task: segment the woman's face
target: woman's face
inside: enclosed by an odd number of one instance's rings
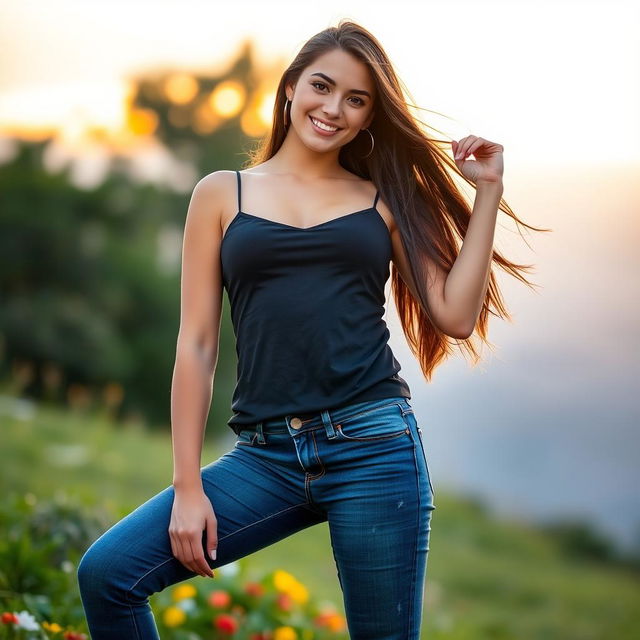
[[[286,88],[287,97],[292,101],[290,108],[291,125],[301,140],[310,147],[319,151],[325,151],[343,146],[357,136],[360,131],[368,127],[374,115],[373,104],[375,97],[375,88],[367,67],[352,55],[339,49],[334,49],[318,58],[303,71],[295,86]],[[338,128],[335,132],[319,129],[312,120],[317,119]]]

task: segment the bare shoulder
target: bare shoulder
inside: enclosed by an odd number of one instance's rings
[[[382,217],[388,228],[389,232],[393,239],[396,235],[397,229],[393,213],[385,201],[381,193],[378,199],[376,206],[376,208],[380,215]],[[375,195],[376,188],[374,184],[373,189]]]
[[[210,218],[210,222],[216,224],[220,231],[224,228],[226,219],[232,209],[232,204],[235,200],[237,191],[237,179],[235,170],[217,170],[206,175],[200,179],[194,188],[192,199],[196,198],[202,203],[201,210]]]
[[[210,173],[201,178],[196,185],[196,188],[204,192],[209,195],[214,196],[223,197],[227,195],[231,187],[235,185],[236,181],[236,172],[231,170],[218,170]]]

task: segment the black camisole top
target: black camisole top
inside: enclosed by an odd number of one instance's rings
[[[224,234],[220,250],[223,285],[228,294],[236,343],[237,379],[231,406],[233,413],[227,424],[235,432],[261,421],[286,415],[301,416],[360,402],[398,396],[412,397],[408,385],[398,374],[401,368],[388,343],[390,334],[384,319],[384,287],[389,275],[392,247],[387,225],[377,210],[378,190],[372,206],[303,229],[241,211],[241,174],[237,171],[238,211]]]

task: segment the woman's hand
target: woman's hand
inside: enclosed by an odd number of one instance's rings
[[[491,183],[501,182],[504,168],[503,163],[503,156],[504,146],[476,136],[470,135],[460,140],[460,142],[452,141],[452,148],[456,164],[464,176],[476,184],[480,182]],[[465,159],[472,153],[477,160],[469,160]]]
[[[214,577],[214,573],[209,566],[204,555],[202,540],[202,532],[206,527],[207,535],[207,541],[206,548],[209,553],[217,548],[217,520],[211,503],[202,489],[182,489],[175,491],[175,496],[171,516],[169,531],[171,542],[172,553],[183,565],[192,571],[204,577]]]

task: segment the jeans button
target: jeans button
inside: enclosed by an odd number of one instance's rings
[[[302,422],[300,418],[296,417],[295,417],[291,419],[291,425],[294,429],[298,429],[302,426]]]

